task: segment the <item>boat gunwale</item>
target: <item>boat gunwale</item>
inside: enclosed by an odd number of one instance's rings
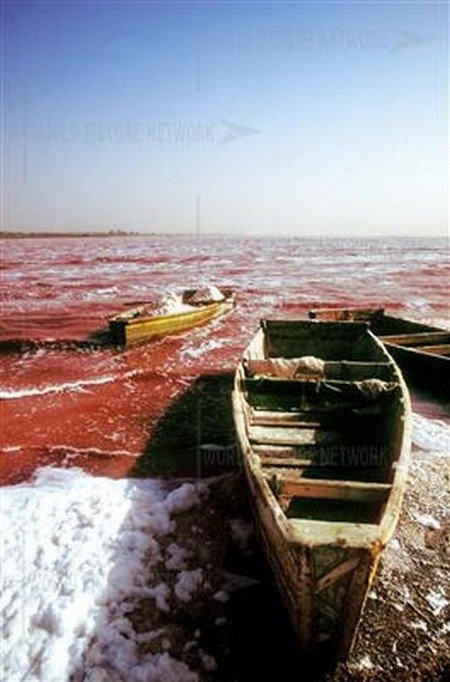
[[[399,349],[412,354],[419,357],[424,361],[425,357],[438,358],[441,360],[450,362],[450,356],[438,353],[434,353],[430,351],[426,351],[422,350],[420,346],[409,346],[387,342],[383,341],[383,343],[388,349],[391,348]]]

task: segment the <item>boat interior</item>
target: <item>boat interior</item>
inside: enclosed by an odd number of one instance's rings
[[[242,366],[241,385],[245,398],[247,433],[253,453],[258,457],[262,472],[288,518],[347,523],[377,524],[381,518],[393,484],[395,464],[402,447],[404,401],[396,367],[363,324],[308,322],[285,323],[278,321],[264,321],[262,332],[249,349]]]

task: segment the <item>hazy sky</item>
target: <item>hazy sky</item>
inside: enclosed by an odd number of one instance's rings
[[[347,2],[204,2],[14,2],[4,3],[3,32],[5,40],[3,71],[5,95],[5,229],[94,230],[115,229],[188,233],[194,230],[198,205],[201,232],[281,234],[444,235],[447,229],[447,2]]]

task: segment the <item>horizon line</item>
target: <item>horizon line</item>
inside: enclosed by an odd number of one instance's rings
[[[114,229],[106,230],[65,230],[35,229],[31,230],[21,229],[14,230],[0,230],[0,238],[16,237],[20,238],[45,236],[66,237],[135,237],[144,236],[179,237],[190,237],[196,240],[205,237],[258,238],[278,239],[283,238],[297,238],[314,240],[351,238],[356,240],[375,239],[450,239],[450,233],[445,234],[437,233],[433,234],[425,233],[409,233],[398,235],[376,233],[369,233],[364,236],[353,232],[343,233],[326,232],[317,234],[279,233],[275,234],[259,233],[241,233],[214,231],[197,233],[185,231],[178,232],[147,231]]]

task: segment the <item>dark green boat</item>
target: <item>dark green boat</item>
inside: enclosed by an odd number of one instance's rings
[[[310,311],[308,316],[312,319],[334,321],[363,321],[368,323],[372,331],[383,343],[405,374],[405,378],[419,387],[444,394],[450,398],[450,330],[435,327],[410,320],[389,315],[381,308],[318,308]]]

